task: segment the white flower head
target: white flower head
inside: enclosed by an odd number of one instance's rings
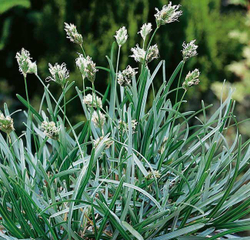
[[[124,25],[123,27],[122,27],[118,30],[116,31],[116,35],[114,36],[116,39],[118,45],[121,46],[125,43],[128,37],[127,30]]]
[[[131,83],[132,77],[136,75],[137,74],[136,69],[137,68],[132,68],[129,64],[126,69],[121,72],[118,73],[117,78],[118,84],[124,87],[124,86],[128,86]]]
[[[57,140],[58,140],[59,136],[59,134],[60,128],[56,126],[55,122],[51,121],[52,122],[43,121],[40,128],[46,136],[52,139]]]
[[[105,147],[105,149],[107,149],[111,147],[114,142],[110,138],[106,138],[104,141]],[[94,147],[96,148],[104,138],[102,135],[101,137],[93,140]]]
[[[92,115],[91,121],[94,123],[95,127],[102,128],[105,122],[105,115],[103,114],[99,111],[97,112],[98,111],[94,111]]]
[[[185,41],[182,46],[183,46],[182,55],[183,53],[183,59],[186,60],[197,55],[197,50],[198,46],[196,44],[195,46],[195,41],[197,40],[193,40],[189,43],[185,43]]]
[[[141,30],[137,33],[140,34],[144,41],[145,41],[145,40],[147,36],[152,30],[152,24],[150,23],[146,23],[142,25]]]
[[[67,36],[68,39],[70,39],[70,41],[80,45],[82,45],[83,41],[82,35],[78,33],[78,32],[75,25],[73,24],[69,24],[65,22],[64,25],[65,23],[65,29]]]
[[[76,60],[76,64],[81,73],[83,78],[87,78],[90,82],[94,82],[95,81],[95,77],[96,73],[98,70],[96,68],[96,64],[93,62],[91,57],[87,56],[86,58],[81,54],[79,54],[79,56]]]
[[[149,62],[150,62],[154,59],[160,58],[159,57],[159,50],[157,44],[154,45],[149,47],[146,59],[148,63]]]
[[[137,43],[136,47],[132,48],[131,50],[133,53],[134,54],[130,56],[133,57],[135,61],[142,63],[144,62],[145,56],[146,58],[146,63],[148,63],[155,59],[159,57],[159,51],[156,43],[155,45],[149,47],[147,54],[147,57],[146,55],[146,51],[138,46],[138,44]]]
[[[66,82],[66,81],[69,77],[69,72],[66,67],[66,64],[64,63],[60,64],[56,63],[54,66],[49,63],[49,71],[51,75],[51,76],[46,78],[47,81],[53,81],[61,85],[63,87]]]
[[[186,76],[185,81],[183,83],[183,88],[187,90],[190,87],[196,85],[198,85],[200,82],[199,78],[200,74],[199,70],[197,69],[193,70],[195,71],[189,72]]]
[[[135,46],[137,47],[131,48],[132,53],[134,54],[130,56],[133,57],[136,62],[144,63],[143,62],[145,58],[146,52],[144,49],[140,48],[138,44]]]
[[[180,7],[180,5],[172,5],[172,2],[169,2],[169,4],[163,6],[162,10],[158,10],[160,9],[156,8],[157,13],[154,15],[156,19],[157,26],[158,28],[162,25],[163,25],[177,21],[178,21],[178,18],[182,15],[182,11],[178,11],[178,10]]]
[[[0,130],[1,130],[6,133],[8,134],[15,130],[14,127],[13,123],[13,119],[9,116],[6,116],[6,118],[2,112],[0,112]]]
[[[87,94],[83,99],[83,103],[89,106],[91,106],[95,108],[100,107],[98,108],[102,108],[102,101],[100,97],[96,96],[92,96],[91,94]]]
[[[153,179],[155,175],[155,178],[160,178],[161,176],[160,172],[157,170],[153,170],[153,172],[149,171],[147,176],[145,177],[148,179]]]
[[[22,48],[20,52],[17,52],[16,57],[19,66],[19,70],[26,78],[27,73],[32,73],[37,74],[37,67],[36,63],[31,61],[31,59],[29,51],[28,51],[23,48]]]
[[[36,62],[31,62],[29,65],[29,69],[28,73],[32,73],[36,75],[37,75],[37,66]]]
[[[118,123],[118,129],[123,132],[128,131],[128,123],[125,122],[121,120],[119,120]],[[134,134],[138,123],[136,120],[132,120],[131,123],[132,127],[132,131]]]
[[[133,120],[131,121],[132,127],[133,132],[135,132],[138,122],[135,120]]]

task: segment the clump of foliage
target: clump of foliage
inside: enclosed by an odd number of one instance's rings
[[[151,62],[156,62],[159,57],[159,50],[157,44],[153,44],[154,37],[161,26],[177,21],[182,14],[179,6],[170,3],[155,13],[156,25],[154,32],[150,23],[144,24],[139,32],[144,44],[133,47],[131,56],[138,63],[137,67],[128,66],[121,69],[119,62],[121,50],[126,44],[128,37],[127,29],[123,27],[116,32],[110,55],[107,59],[110,68],[97,66],[84,50],[84,39],[73,24],[65,24],[65,30],[70,41],[79,45],[82,52],[76,56],[76,65],[82,77],[82,87],[75,86],[65,63],[49,64],[50,76],[43,81],[38,74],[36,62],[33,62],[28,51],[23,49],[15,56],[24,79],[26,99],[17,94],[18,99],[28,108],[23,112],[26,117],[25,130],[20,136],[16,134],[12,117],[6,104],[0,116],[0,128],[5,135],[0,134],[0,221],[1,227],[0,238],[8,240],[19,239],[118,239],[153,239],[157,240],[174,239],[199,239],[236,238],[233,234],[249,229],[249,219],[243,219],[250,211],[249,169],[250,153],[249,141],[242,143],[241,136],[237,134],[233,143],[229,144],[224,136],[230,128],[239,126],[233,112],[232,91],[212,115],[208,118],[206,112],[212,105],[206,106],[202,101],[201,110],[182,112],[181,107],[185,102],[185,96],[191,87],[199,84],[200,73],[198,69],[191,70],[184,79],[182,73],[186,62],[197,55],[197,46],[195,40],[183,44],[182,59],[171,76],[167,79],[165,61],[161,60],[155,68],[151,69]],[[30,105],[27,78],[30,74],[34,74],[44,89],[39,110]],[[76,97],[80,102],[87,121],[73,125],[66,112]],[[106,73],[110,80],[104,95],[95,90],[95,83],[101,81],[97,75],[102,71]],[[50,85],[57,85],[61,90],[61,94],[58,98],[53,95]],[[161,77],[162,81],[161,86],[153,84],[156,76]],[[74,88],[76,95],[67,99],[67,93]],[[154,102],[148,103],[149,93],[152,89]],[[199,121],[196,125],[189,126],[190,121],[195,118]],[[169,95],[175,93],[175,99],[171,101]],[[175,81],[178,88],[171,88]],[[118,47],[117,55],[115,51],[116,43]],[[86,81],[91,85],[86,88]]]

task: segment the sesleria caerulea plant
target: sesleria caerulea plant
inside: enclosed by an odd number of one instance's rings
[[[191,70],[186,76],[182,76],[184,65],[191,58],[197,56],[197,44],[193,41],[183,44],[182,59],[170,78],[166,78],[165,61],[159,59],[159,50],[154,41],[154,37],[160,27],[179,20],[182,13],[179,6],[170,3],[155,13],[156,27],[149,23],[144,24],[138,33],[143,38],[143,44],[135,46],[128,55],[135,60],[133,65],[120,70],[119,61],[122,47],[126,44],[128,35],[125,27],[120,28],[116,33],[110,56],[107,56],[108,67],[97,66],[95,62],[84,49],[84,39],[73,24],[65,24],[66,35],[71,41],[79,45],[82,52],[76,56],[76,65],[82,78],[82,86],[78,86],[71,80],[69,71],[64,63],[49,64],[50,76],[44,80],[39,77],[36,63],[32,61],[29,52],[23,49],[16,56],[20,71],[24,78],[26,97],[17,96],[27,109],[24,113],[26,117],[24,133],[19,136],[15,132],[13,119],[6,105],[0,116],[0,189],[0,239],[12,240],[17,239],[51,239],[55,240],[106,239],[152,239],[156,240],[177,239],[183,240],[194,239],[236,239],[238,233],[250,229],[250,219],[246,218],[250,211],[250,172],[249,168],[250,158],[249,140],[243,144],[238,133],[232,143],[227,142],[227,134],[231,127],[238,128],[238,123],[233,113],[234,103],[231,98],[232,90],[216,111],[209,115],[207,113],[211,105],[206,106],[202,101],[200,111],[181,112],[181,107],[185,102],[185,95],[189,88],[198,84],[200,73],[198,69]],[[40,109],[34,109],[30,103],[27,78],[34,73],[44,89]],[[73,107],[71,101],[77,98],[81,102],[86,121],[73,125],[67,115],[67,108]],[[103,95],[95,89],[95,82],[99,82],[98,71],[105,71],[109,77],[107,89]],[[61,95],[57,99],[49,89],[54,83],[61,87]],[[154,81],[157,75],[163,81],[158,88],[154,87]],[[75,96],[67,100],[67,92],[75,88]],[[151,70],[150,61],[158,61],[156,68]],[[150,91],[153,95],[153,103],[148,100]],[[177,88],[172,88],[173,82],[177,82]],[[175,95],[174,100],[170,101],[170,95]],[[196,124],[190,125],[191,120]]]

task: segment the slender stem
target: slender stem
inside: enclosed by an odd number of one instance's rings
[[[117,85],[117,78],[119,65],[120,55],[121,46],[119,44],[117,59],[116,69],[115,84],[114,100],[115,101],[116,101],[116,97],[117,91],[116,87]],[[114,106],[115,108],[115,103]],[[122,97],[123,99],[123,96]]]
[[[83,94],[85,98],[85,79],[86,78],[82,77],[83,81]]]
[[[92,107],[96,106],[97,112],[99,116],[99,108],[97,100],[95,86],[93,82],[92,83],[92,97],[93,95],[92,100]]]
[[[158,26],[153,33],[147,46],[147,52],[149,48],[156,33],[159,28]],[[147,53],[146,54],[147,56]]]
[[[84,92],[85,88],[85,79],[86,78],[82,77],[83,81],[83,93],[85,98],[85,90]],[[83,47],[82,44],[80,46],[84,57],[86,58],[87,56]]]
[[[97,107],[97,100],[96,95],[95,86],[93,82],[92,83],[92,93],[94,97],[94,100]],[[92,100],[92,106],[93,104],[93,98]]]
[[[30,113],[30,104],[28,90],[26,76],[24,76],[24,81],[25,87],[26,97],[28,105],[28,110]]]
[[[121,47],[119,44],[117,57],[116,72],[116,75],[118,73],[118,69],[119,65],[120,53]],[[116,77],[117,79],[117,76]]]
[[[115,106],[117,90],[117,77],[119,65],[120,57],[121,47],[119,44],[117,56],[116,68],[116,72],[114,86],[114,91],[113,104],[114,102],[113,106],[112,113],[111,115],[112,119],[113,120],[115,112]],[[116,156],[115,155],[115,144],[113,144],[112,147],[112,157]],[[112,127],[112,138],[116,137],[115,136],[114,130],[113,130],[114,128]],[[115,167],[114,163],[111,163],[111,167]],[[115,177],[113,173],[112,175],[113,179]]]
[[[181,79],[183,70],[185,63],[184,61],[184,64],[182,66],[179,77],[177,86],[177,90],[176,95],[175,104],[176,104],[178,100],[179,90]]]
[[[92,100],[92,109],[93,109],[95,105],[96,107],[96,111],[97,109],[96,113],[97,111],[99,126],[102,134],[104,137],[104,131],[102,127],[100,115],[99,109],[100,111],[100,106],[98,105],[96,92],[94,82],[92,82],[92,97],[93,95]]]
[[[86,54],[84,49],[82,45],[80,45],[82,51],[85,58],[86,58]]]
[[[84,92],[85,86],[85,79],[86,78],[82,77],[83,81],[83,88],[84,98],[85,96],[85,90]],[[80,46],[83,54],[86,59],[86,54],[84,49],[82,45],[82,43]]]
[[[64,114],[63,118],[63,122],[65,127],[65,123],[66,111],[66,97],[65,88],[63,88],[63,92],[64,96],[63,95],[63,100],[64,106],[63,104],[64,108],[64,111],[63,116]]]
[[[147,46],[147,51],[146,49],[145,57],[143,63],[142,72],[144,70],[146,63],[146,61],[149,49],[153,39],[156,33],[159,28],[158,26],[154,31],[151,37]]]

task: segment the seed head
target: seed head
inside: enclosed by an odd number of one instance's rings
[[[154,45],[149,47],[146,59],[148,63],[149,62],[150,62],[154,59],[160,58],[159,57],[159,50],[157,44]]]
[[[121,72],[119,72],[117,78],[118,84],[124,87],[124,86],[128,86],[131,83],[132,77],[136,75],[137,74],[136,69],[137,68],[132,68],[129,64],[126,69]]]
[[[160,178],[161,176],[161,175],[158,170],[153,170],[153,172],[149,171],[147,176],[145,177],[148,179],[153,179],[155,175],[156,178]]]
[[[152,61],[154,59],[159,57],[159,51],[157,45],[157,44],[154,45],[149,47],[148,51],[147,56],[146,55],[146,51],[138,46],[137,44],[136,47],[132,48],[131,50],[133,53],[134,54],[130,56],[133,57],[135,61],[142,63],[144,62],[145,56],[146,56],[146,63],[148,63]]]
[[[97,107],[102,108],[102,102],[101,98],[100,98],[97,96],[93,96],[90,94],[88,94],[84,97],[83,102],[83,103],[87,105],[92,107],[97,108]]]
[[[146,52],[144,49],[140,48],[138,44],[135,46],[137,47],[131,48],[132,53],[134,54],[130,56],[133,57],[136,62],[144,63],[143,62],[145,58]]]
[[[118,128],[119,130],[125,132],[123,131],[128,131],[128,124],[125,122],[121,120],[119,120],[118,124]],[[138,124],[136,120],[131,120],[132,130],[133,133],[135,133],[136,128],[137,124]]]
[[[13,123],[13,119],[9,116],[6,116],[6,118],[2,112],[0,112],[0,130],[8,134],[15,130],[14,127]]]
[[[156,8],[157,13],[154,15],[156,19],[157,26],[158,28],[162,25],[163,25],[177,21],[178,21],[178,18],[182,15],[182,11],[178,11],[178,10],[180,7],[180,5],[172,5],[172,2],[171,2],[166,6],[165,4],[162,9],[163,10],[158,10],[160,9]]]
[[[55,122],[51,121],[52,122],[43,121],[40,128],[46,136],[52,139],[57,140],[58,140],[59,136],[59,134],[60,128],[56,126]]]
[[[193,86],[194,85],[198,85],[200,82],[199,78],[200,74],[199,70],[197,69],[193,70],[195,71],[189,72],[186,76],[185,81],[183,83],[183,88],[187,90],[188,88]]]
[[[141,29],[138,33],[138,35],[139,33],[145,42],[146,37],[152,30],[152,24],[150,23],[146,23],[142,25]]]
[[[95,81],[95,77],[96,73],[98,70],[96,68],[96,64],[93,62],[91,57],[87,56],[86,58],[81,54],[79,54],[79,56],[76,60],[76,64],[79,69],[81,73],[83,78],[87,78],[90,82],[94,82]]]
[[[37,67],[36,62],[32,62],[31,59],[29,51],[28,51],[23,48],[22,48],[20,52],[17,52],[16,57],[19,66],[19,70],[26,78],[27,73],[32,73],[37,74]]]
[[[105,149],[107,149],[111,147],[114,142],[110,138],[106,138],[104,142],[105,145]],[[93,141],[94,147],[96,148],[100,143],[103,139],[104,138],[102,135],[101,137],[94,140]]]
[[[116,35],[114,36],[116,39],[118,45],[121,46],[125,43],[128,37],[127,32],[127,28],[126,30],[125,26],[124,26],[121,28],[117,31],[116,30]]]
[[[192,40],[191,42],[186,44],[185,41],[182,46],[183,46],[183,48],[182,52],[184,61],[186,61],[188,59],[197,55],[197,50],[198,46],[196,44],[195,46],[195,41],[197,40]]]
[[[37,75],[37,66],[36,62],[30,62],[29,67],[28,73],[32,73],[36,75]]]
[[[105,115],[103,114],[99,111],[97,112],[98,111],[94,111],[92,115],[91,121],[94,123],[95,127],[102,128],[105,122]]]
[[[84,44],[83,43],[83,39],[81,34],[79,34],[77,30],[75,25],[73,24],[69,24],[65,22],[64,25],[65,23],[65,29],[67,36],[68,39],[70,39],[70,41],[80,45]]]
[[[66,82],[66,81],[69,77],[69,72],[66,67],[66,64],[64,63],[63,62],[60,66],[57,62],[53,67],[49,62],[49,70],[51,74],[51,76],[46,78],[47,81],[53,81],[61,85],[63,87]]]
[[[135,132],[138,122],[136,120],[132,120],[131,122],[132,126],[132,131]]]

